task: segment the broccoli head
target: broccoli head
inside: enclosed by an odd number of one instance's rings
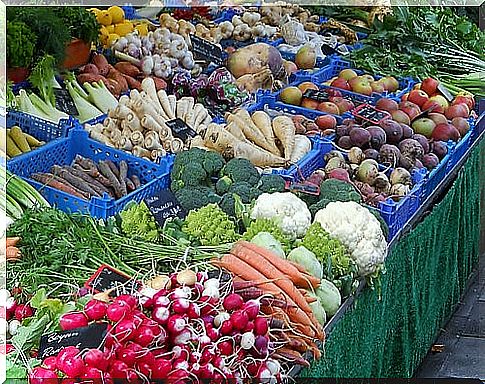
[[[179,179],[182,181],[184,187],[191,186],[196,186],[205,184],[208,176],[202,165],[194,162],[194,163],[187,164],[182,167],[183,171]]]
[[[258,189],[263,193],[284,192],[286,184],[284,179],[280,175],[267,174],[266,175],[262,175],[259,181],[258,185]]]
[[[233,184],[231,179],[228,176],[224,176],[218,180],[215,186],[216,191],[219,195],[223,195],[224,194],[228,191],[232,184]]]
[[[225,160],[224,159],[219,153],[212,151],[207,151],[204,155],[204,159],[202,164],[205,170],[209,176],[214,176],[218,175],[225,164]]]
[[[253,164],[249,160],[242,158],[234,158],[227,162],[227,163],[223,168],[221,172],[221,176],[228,176],[234,183],[243,182],[247,182],[252,186],[256,186],[260,178],[259,172]]]
[[[201,164],[203,163],[206,152],[205,150],[198,148],[192,148],[191,150],[185,151],[180,152],[176,155],[171,173],[173,181],[181,178],[184,171],[185,166],[192,163],[197,163]]]
[[[219,203],[219,206],[222,210],[224,212],[228,215],[232,217],[235,217],[235,199],[234,194],[230,193],[226,193],[222,198]]]
[[[233,194],[237,194],[241,199],[241,201],[245,204],[251,203],[252,187],[249,183],[245,182],[238,182],[231,185],[227,193]]]
[[[313,216],[319,210],[325,208],[328,203],[335,201],[343,201],[341,202],[353,201],[359,203],[363,202],[360,194],[353,185],[344,181],[339,180],[335,179],[328,179],[323,181],[320,185],[320,190],[319,201],[315,204],[309,207],[310,211]]]
[[[206,186],[192,186],[180,189],[175,192],[175,196],[183,208],[187,211],[194,209],[200,208],[208,204],[213,203],[219,203],[220,197],[214,193],[212,189]]]

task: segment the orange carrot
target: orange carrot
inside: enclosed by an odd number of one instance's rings
[[[7,248],[12,246],[16,246],[20,239],[19,237],[7,237],[6,242],[6,246]]]
[[[21,252],[20,251],[17,247],[11,246],[6,248],[6,259],[12,261],[17,261],[19,260],[21,256]]]
[[[319,285],[320,281],[316,278],[312,276],[311,279],[303,277],[301,272],[293,265],[286,260],[281,258],[271,251],[252,243],[245,241],[239,241],[238,244],[248,248],[257,253],[263,257],[274,266],[283,274],[289,277],[292,282],[298,287],[307,288],[315,288]]]

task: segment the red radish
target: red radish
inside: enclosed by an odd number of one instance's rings
[[[152,312],[152,317],[157,323],[162,325],[166,324],[170,316],[170,312],[168,308],[164,307],[156,307]]]
[[[229,335],[232,333],[233,329],[233,325],[231,321],[232,320],[227,320],[223,322],[220,328],[220,333],[223,335]]]
[[[147,363],[143,361],[138,361],[136,364],[136,369],[143,375],[147,377],[151,377],[152,375],[152,367]]]
[[[158,358],[153,366],[152,379],[158,380],[167,378],[167,377],[172,369],[172,365],[170,361],[162,358]]]
[[[89,320],[99,320],[105,316],[106,314],[106,310],[108,306],[105,302],[98,300],[93,299],[86,303],[84,307],[84,311],[87,316]]]
[[[178,369],[174,370],[168,375],[167,380],[172,384],[180,384],[185,383],[187,378],[189,377],[189,373],[188,372],[181,369]]]
[[[126,379],[126,382],[129,383],[133,382],[136,383],[140,382],[140,378],[138,374],[134,370],[130,370],[126,372],[123,378]]]
[[[130,295],[128,295],[124,294],[126,295],[121,295],[117,297],[114,299],[114,303],[126,304],[127,305],[133,309],[135,309],[137,305],[137,302],[136,298]]]
[[[78,377],[84,373],[85,369],[84,363],[81,357],[77,356],[67,356],[62,365],[62,366],[58,368],[68,376],[72,378]]]
[[[216,356],[213,360],[213,364],[216,368],[221,369],[223,369],[225,365],[224,359],[220,356]],[[231,348],[232,350],[232,345]]]
[[[171,292],[172,299],[186,299],[190,298],[192,292],[190,288],[188,287],[180,287],[178,288],[177,288]]]
[[[187,329],[183,329],[173,340],[173,343],[176,345],[182,345],[187,344],[191,341],[192,337],[192,332]]]
[[[186,370],[189,368],[189,364],[186,360],[182,359],[177,359],[173,361],[173,367],[177,369],[182,369]]]
[[[118,323],[119,324],[115,327],[114,336],[120,342],[128,340],[132,337],[134,336],[134,334],[136,327],[133,321],[131,320],[123,320]]]
[[[141,303],[143,308],[146,309],[152,309],[154,304],[154,302],[153,298],[149,298],[144,296],[140,298],[140,303]]]
[[[214,367],[212,364],[208,363],[200,367],[200,377],[203,379],[207,379],[212,378],[212,376],[214,372]]]
[[[11,344],[7,343],[5,346],[5,353],[8,354],[14,351],[15,349],[15,347]]]
[[[230,320],[232,324],[233,329],[235,329],[241,331],[245,329],[249,320],[249,318],[246,312],[244,311],[239,310],[239,311],[234,312],[231,316]]]
[[[223,356],[224,355],[228,356],[231,355],[233,352],[233,347],[231,342],[227,341],[224,341],[217,344],[217,347]]]
[[[16,308],[17,308],[17,303],[14,297],[12,296],[6,300],[6,313],[10,320],[11,315],[12,316],[14,316]]]
[[[118,359],[123,362],[127,365],[131,367],[133,367],[137,359],[137,353],[132,349],[127,347],[125,348],[121,348],[116,354],[117,359]]]
[[[257,316],[259,312],[260,308],[260,304],[259,301],[255,300],[249,300],[244,304],[243,308],[244,312],[248,315],[249,320],[254,320]]]
[[[81,378],[86,379],[90,379],[91,382],[96,383],[103,383],[104,376],[102,371],[96,368],[92,367],[88,367],[85,371]],[[64,384],[64,380],[62,383]]]
[[[108,367],[109,363],[109,362],[105,354],[101,351],[97,349],[89,349],[84,356],[84,360],[87,366],[88,366],[92,368],[96,368],[103,371],[106,371]]]
[[[266,318],[261,317],[257,317],[254,322],[254,333],[257,335],[266,335],[268,331],[268,322]]]
[[[186,313],[189,307],[190,302],[188,299],[180,298],[174,301],[172,305],[172,311],[178,314],[182,314]]]
[[[29,383],[32,384],[57,384],[59,380],[58,375],[53,371],[39,366],[30,371],[28,376],[29,378]]]
[[[220,312],[216,317],[215,315],[213,322],[214,326],[219,327],[221,326],[224,321],[229,320],[231,316],[226,312]]]
[[[263,336],[258,336],[255,338],[254,345],[254,346],[258,352],[262,355],[266,355],[268,351],[268,343],[269,341],[267,337]]]
[[[173,315],[168,319],[167,324],[167,329],[170,333],[175,334],[177,334],[181,332],[185,329],[186,325],[186,319],[180,315]]]
[[[202,356],[200,362],[205,364],[206,363],[210,362],[212,360],[214,353],[214,351],[210,349],[206,349],[202,352]]]
[[[258,373],[257,377],[260,382],[269,382],[272,376],[271,373],[268,368],[264,365],[262,365]]]
[[[246,326],[243,331],[245,332],[252,331],[254,328],[254,322],[252,321],[248,321],[247,325]]]
[[[61,316],[59,322],[61,329],[65,331],[87,326],[89,321],[83,312],[74,311],[72,312],[66,313]]]
[[[45,358],[42,363],[42,366],[47,369],[51,370],[55,370],[56,368],[56,362],[57,360],[55,356],[51,356],[46,358]]]
[[[237,294],[233,293],[226,296],[223,302],[223,307],[228,311],[234,311],[239,309],[243,306],[244,302],[241,296]]]
[[[131,307],[126,304],[126,303],[119,302],[115,303],[115,302],[108,306],[106,315],[108,319],[114,322],[117,322],[127,316],[127,314],[131,312]]]
[[[202,284],[200,283],[195,283],[193,289],[194,287],[194,292],[199,295],[201,295],[204,290],[204,288]]]
[[[212,341],[209,336],[205,335],[203,335],[198,337],[198,341],[199,345],[203,347],[207,345],[211,344]]]
[[[255,377],[260,369],[260,365],[255,362],[252,362],[246,367],[249,374],[253,377]]]
[[[201,311],[201,316],[208,315],[216,315],[217,313],[215,308],[216,308],[219,303],[219,299],[217,298],[207,296],[203,296],[198,300]]]
[[[169,306],[171,302],[168,297],[164,296],[160,296],[154,299],[154,306],[159,307],[169,307]]]
[[[182,358],[185,360],[187,360],[189,358],[190,354],[190,350],[185,346],[174,346],[172,349],[174,359],[175,358]]]
[[[254,334],[251,332],[247,332],[242,335],[241,341],[240,343],[242,348],[247,350],[252,348],[254,346],[255,338]]]
[[[127,372],[129,368],[127,364],[121,361],[117,360],[116,360],[111,363],[110,369],[110,373],[114,380],[115,379],[122,379],[126,378],[126,372]]]
[[[214,342],[215,341],[219,338],[219,334],[218,331],[213,328],[211,328],[207,330],[207,335],[210,339],[210,340]]]
[[[155,337],[155,335],[151,328],[147,326],[141,326],[136,330],[136,334],[133,338],[137,343],[144,347],[148,346],[149,345],[154,341]]]
[[[19,304],[15,309],[15,319],[22,321],[22,320],[27,318],[32,317],[34,312],[32,308],[29,304]]]
[[[60,351],[57,356],[56,359],[56,363],[57,369],[62,370],[63,365],[64,367],[65,360],[69,357],[78,355],[80,353],[79,349],[73,346],[68,346]]]
[[[187,314],[190,319],[196,319],[200,318],[200,310],[199,306],[195,303],[191,302],[187,311]]]

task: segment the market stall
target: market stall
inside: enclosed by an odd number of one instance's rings
[[[282,6],[165,8],[148,20],[132,7],[80,8],[8,8],[7,53],[9,84],[3,149],[2,208],[9,218],[6,233],[7,289],[2,291],[6,328],[7,376],[35,383],[60,378],[64,381],[171,380],[178,383],[210,379],[220,382],[232,379],[280,382],[292,377],[411,377],[454,307],[479,257],[481,199],[480,168],[484,165],[483,56],[475,42],[485,36],[470,19],[443,8],[349,9]],[[429,36],[416,35],[404,21],[429,23]],[[395,59],[386,63],[375,56],[378,45]],[[412,40],[412,52],[394,37],[396,31]],[[430,21],[432,15],[449,27],[447,35]]]

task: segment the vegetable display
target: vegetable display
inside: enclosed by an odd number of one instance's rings
[[[30,151],[41,146],[45,143],[36,139],[36,138],[22,131],[22,129],[18,126],[14,126],[9,129],[1,133],[4,137],[2,141],[6,143],[7,154],[8,158],[14,157]]]

